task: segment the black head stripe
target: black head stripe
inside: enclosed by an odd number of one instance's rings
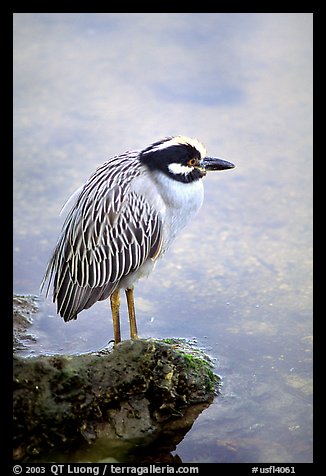
[[[186,166],[187,162],[192,158],[200,158],[200,154],[198,150],[190,145],[186,144],[180,144],[176,145],[172,145],[165,148],[155,148],[155,147],[147,149],[141,152],[140,157],[140,161],[150,169],[158,169],[163,171],[167,169],[168,165],[174,163],[178,163]]]
[[[171,178],[180,182],[188,183],[203,177],[204,172],[198,168],[188,165],[190,159],[202,159],[202,154],[206,152],[203,146],[198,141],[179,136],[174,138],[168,138],[153,144],[140,152],[139,157],[140,162],[146,166],[151,171],[158,171],[163,173]],[[169,166],[175,164],[180,164],[180,173]]]

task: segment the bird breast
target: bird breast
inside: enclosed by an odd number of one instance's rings
[[[162,220],[163,228],[163,244],[162,251],[165,251],[175,237],[191,220],[198,211],[203,203],[204,191],[202,180],[198,180],[188,183],[179,182],[161,173],[146,172],[134,179],[131,188],[137,193],[143,195],[157,212]]]

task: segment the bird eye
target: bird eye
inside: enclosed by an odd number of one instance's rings
[[[188,159],[187,165],[191,167],[193,167],[198,163],[197,159],[193,158],[189,160]]]

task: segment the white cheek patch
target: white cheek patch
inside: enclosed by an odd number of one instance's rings
[[[168,165],[168,167],[169,171],[174,174],[182,174],[186,175],[193,171],[194,167],[185,166],[178,163],[172,163]]]

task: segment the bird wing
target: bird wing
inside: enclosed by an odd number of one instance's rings
[[[154,260],[159,256],[162,245],[162,225],[159,215],[142,195],[130,189],[131,180],[141,172],[135,168],[133,177],[130,173],[122,178],[121,160],[115,164],[112,160],[109,165],[100,167],[85,185],[63,226],[62,232],[47,270],[46,277],[50,283],[53,275],[53,301],[57,303],[58,312],[66,320],[74,319],[81,310],[88,308],[97,301],[108,298],[118,286],[121,279],[140,268],[148,258]],[[120,166],[119,174],[113,165]]]

